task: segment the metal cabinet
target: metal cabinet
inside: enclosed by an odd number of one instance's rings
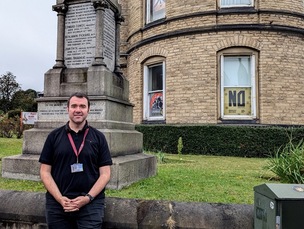
[[[272,184],[264,184],[254,187],[254,229],[300,229],[304,228],[304,185],[300,184]]]

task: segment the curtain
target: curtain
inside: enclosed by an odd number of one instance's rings
[[[234,57],[224,57],[224,86],[251,86],[251,71],[250,56],[238,56]]]

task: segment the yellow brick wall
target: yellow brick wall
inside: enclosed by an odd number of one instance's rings
[[[257,97],[257,104],[259,123],[264,124],[304,124],[304,81],[302,77],[304,70],[304,34],[303,30],[304,22],[304,4],[302,0],[294,1],[285,0],[277,1],[260,0],[255,2],[255,12],[247,13],[225,13],[217,9],[217,0],[206,0],[180,1],[166,0],[166,19],[161,23],[146,27],[144,19],[144,1],[134,0],[120,0],[123,5],[124,13],[128,18],[127,23],[122,24],[122,41],[124,45],[124,49],[128,56],[126,60],[127,68],[123,70],[130,82],[130,100],[134,105],[134,123],[141,123],[143,118],[143,64],[146,59],[153,56],[163,56],[166,60],[166,123],[219,123],[219,93],[218,52],[228,47],[246,47],[256,50],[259,54],[258,60]],[[262,29],[248,29],[216,30],[220,26],[239,25],[237,24],[260,25]],[[141,42],[159,35],[164,37],[141,46]],[[299,30],[291,33],[286,30],[277,30],[281,28],[295,28]],[[177,32],[181,33],[175,36],[171,35]],[[281,13],[288,11],[288,14]]]

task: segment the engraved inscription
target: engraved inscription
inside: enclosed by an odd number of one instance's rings
[[[67,107],[67,103],[65,102],[44,102],[46,103],[41,103],[39,107],[38,108],[38,119],[41,120],[57,120],[66,121],[68,117]],[[92,102],[90,108],[88,119],[91,120],[99,120],[104,118],[105,114],[105,110],[104,106],[105,106],[104,102]]]
[[[104,53],[104,61],[108,68],[112,71],[114,71],[115,59],[116,34],[116,30],[115,17],[114,13],[111,9],[107,9],[105,10],[104,19],[104,35],[103,39]]]
[[[59,102],[55,103],[49,103],[43,104],[39,107],[40,109],[38,110],[39,116],[54,116],[63,115],[67,115],[66,103],[62,103]]]
[[[65,27],[65,63],[66,67],[70,68],[87,67],[91,65],[94,59],[95,47],[96,33],[95,29],[96,19],[96,14],[93,5],[90,3],[82,3],[78,4],[70,5],[66,16]]]

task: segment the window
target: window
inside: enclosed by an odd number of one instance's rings
[[[154,21],[165,17],[166,1],[167,0],[146,0],[146,19],[147,23],[153,22]]]
[[[225,55],[225,54],[221,56],[221,94],[220,98],[221,108],[221,117],[223,120],[228,119],[236,119],[240,120],[243,119],[247,120],[256,118],[256,88],[255,65],[256,61],[255,59],[256,55],[252,54],[246,55]]]
[[[144,97],[143,95],[144,103],[144,120],[164,120],[165,94],[164,88],[165,82],[165,66],[164,62],[144,66]]]
[[[222,6],[220,7],[248,7],[253,6],[253,0],[219,0],[221,1],[220,5]]]

